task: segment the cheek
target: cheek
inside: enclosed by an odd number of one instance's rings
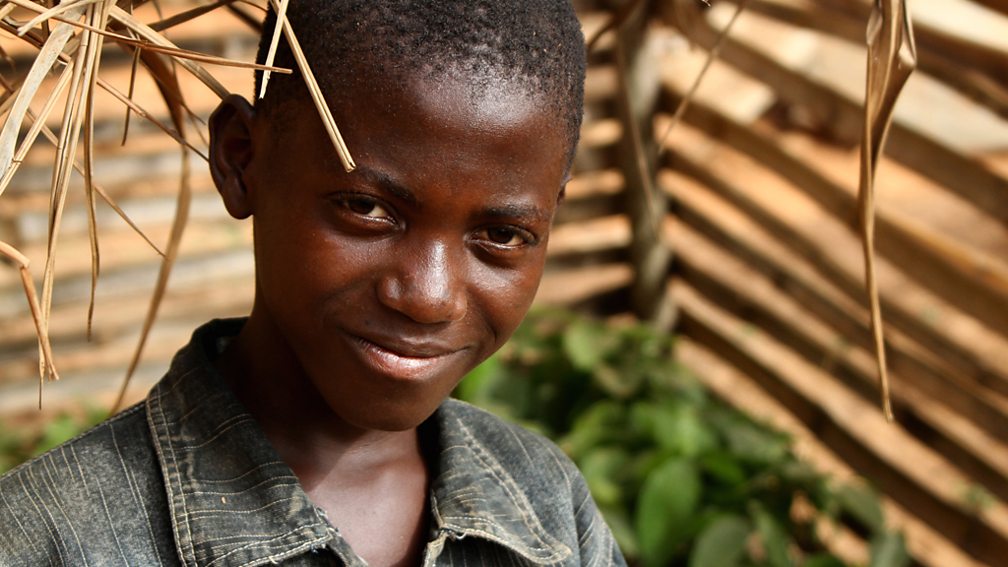
[[[256,233],[254,240],[256,269],[260,281],[265,287],[264,291],[273,295],[280,295],[279,299],[293,304],[317,300],[320,295],[326,295],[341,287],[344,281],[355,276],[351,272],[362,264],[359,260],[363,252],[343,242],[317,227],[317,223],[304,216],[288,216],[282,217],[261,217],[255,219],[254,229]]]
[[[543,259],[539,258],[520,269],[495,270],[490,268],[479,274],[480,304],[498,340],[498,347],[507,339],[523,319],[533,300],[542,276],[543,266]]]

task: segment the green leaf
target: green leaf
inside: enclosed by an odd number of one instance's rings
[[[742,420],[738,420],[723,430],[730,450],[744,460],[760,464],[774,464],[782,461],[788,456],[789,439],[784,435]]]
[[[42,436],[34,448],[35,454],[41,454],[49,450],[74,437],[86,427],[70,416],[66,414],[62,414],[45,426]]]
[[[639,547],[636,534],[633,529],[629,516],[627,508],[621,504],[621,505],[609,507],[599,505],[599,508],[618,545],[625,557],[635,557],[639,555]]]
[[[600,505],[615,506],[622,501],[623,493],[618,481],[622,471],[626,469],[627,465],[631,458],[625,450],[611,447],[601,447],[590,452],[578,463],[582,473],[596,502]]]
[[[669,456],[665,453],[650,445],[646,445],[644,448],[632,450],[633,457],[627,471],[626,478],[626,490],[631,491],[635,500],[642,490],[644,482],[651,473],[668,460]]]
[[[871,556],[870,567],[906,567],[910,562],[910,558],[906,548],[905,541],[901,533],[886,531],[878,534],[871,540]]]
[[[651,472],[645,480],[639,498],[636,516],[636,529],[642,558],[647,566],[665,566],[689,534],[689,519],[695,512],[701,496],[702,487],[699,473],[690,461],[679,459],[670,459]]]
[[[592,372],[592,376],[596,385],[605,393],[615,398],[624,400],[629,398],[636,394],[643,382],[642,376],[632,371],[626,372],[613,367],[603,362],[599,362]]]
[[[579,464],[630,564],[657,567],[695,565],[781,567],[841,567],[845,564],[825,551],[800,560],[794,542],[816,542],[811,525],[790,521],[787,512],[802,495],[817,509],[816,517],[839,515],[866,528],[881,526],[881,514],[871,492],[847,491],[841,500],[828,478],[795,459],[789,438],[712,397],[700,381],[673,361],[669,336],[643,325],[602,322],[566,311],[534,312],[493,360],[475,370],[459,388],[459,396],[543,431],[554,439]],[[891,555],[894,543],[878,540],[879,558]],[[719,542],[734,530],[737,537]],[[758,511],[750,503],[758,499]]]
[[[802,565],[802,567],[847,567],[844,563],[835,557],[831,555],[823,553],[808,557]]]
[[[628,425],[635,435],[647,438],[649,441],[654,429],[654,416],[658,409],[657,404],[647,401],[637,401],[632,404],[629,409],[628,420]]]
[[[502,365],[498,356],[492,356],[468,373],[456,388],[454,395],[458,398],[476,404],[483,403],[491,398],[493,384],[501,373]]]
[[[761,504],[753,503],[750,507],[750,511],[766,553],[768,563],[772,567],[790,567],[792,563],[788,551],[789,539],[775,518]]]
[[[576,460],[596,446],[604,443],[620,441],[623,436],[628,433],[625,426],[626,412],[625,406],[610,400],[601,400],[588,408],[576,419],[570,431],[560,444],[570,456]]]
[[[819,486],[823,481],[825,477],[815,470],[812,466],[807,463],[797,461],[793,461],[784,464],[780,471],[782,477],[788,482],[809,491],[819,489]]]
[[[659,445],[676,453],[692,457],[706,451],[716,443],[713,437],[701,421],[695,408],[684,404],[661,406],[653,415],[654,436]]]
[[[602,361],[613,346],[615,338],[607,328],[594,322],[581,320],[571,322],[563,334],[562,342],[564,351],[576,369],[590,372]]]
[[[962,489],[962,499],[966,506],[975,513],[979,513],[993,506],[997,503],[997,498],[993,495],[981,485],[975,484],[969,484]]]
[[[750,525],[744,518],[734,515],[723,515],[712,522],[702,531],[698,537],[689,561],[689,567],[733,567],[739,565],[744,555],[746,547],[746,540],[750,531]]]
[[[867,485],[844,485],[836,490],[835,495],[841,510],[847,513],[874,533],[884,531],[884,517],[878,497]]]
[[[722,483],[729,485],[741,485],[745,483],[747,479],[746,473],[736,458],[729,453],[721,451],[707,453],[699,459],[704,471]]]

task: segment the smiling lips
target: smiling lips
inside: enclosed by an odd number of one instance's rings
[[[400,347],[384,346],[360,337],[354,337],[352,342],[363,361],[380,373],[400,380],[417,380],[429,376],[450,363],[452,356],[464,350],[445,348],[436,346]]]

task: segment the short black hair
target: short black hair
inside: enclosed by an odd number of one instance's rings
[[[492,89],[501,78],[543,99],[566,129],[565,137],[569,143],[568,158],[572,158],[581,127],[586,59],[583,35],[570,0],[291,0],[286,14],[323,90],[328,93],[354,85],[354,79],[371,80],[379,73],[391,83],[408,76],[441,78],[446,71],[463,71],[476,89]],[[272,74],[265,98],[256,102],[257,109],[273,109],[291,93],[303,81],[286,41],[281,38],[273,65],[294,69],[294,75]],[[256,61],[264,62],[277,18],[271,8],[264,22]],[[261,72],[255,72],[255,97],[260,90]],[[326,83],[339,76],[339,84]]]

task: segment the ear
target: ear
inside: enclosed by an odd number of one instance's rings
[[[210,142],[210,152],[209,159],[211,175],[218,191],[229,214],[236,219],[244,219],[251,215],[253,211],[249,194],[244,181],[244,173],[254,157],[252,138],[252,126],[255,111],[249,102],[241,96],[232,94],[223,99],[211,116],[209,124]]]
[[[563,203],[566,197],[566,192],[567,186],[573,177],[569,165],[560,186],[556,201],[556,205],[559,206]]]

